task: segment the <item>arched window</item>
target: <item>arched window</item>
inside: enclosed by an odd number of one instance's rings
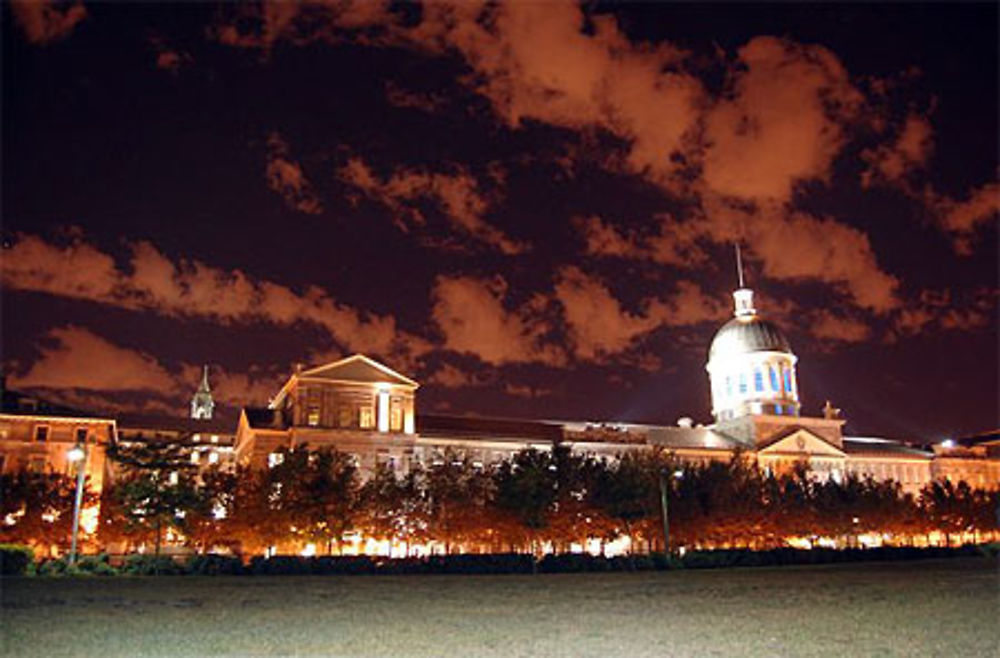
[[[793,393],[792,382],[792,373],[791,368],[787,367],[784,368],[785,392],[789,394]]]
[[[776,392],[780,392],[780,381],[777,369],[774,365],[769,367],[770,382],[772,391]]]
[[[755,391],[759,393],[764,391],[764,382],[763,373],[760,368],[754,368],[754,385]]]

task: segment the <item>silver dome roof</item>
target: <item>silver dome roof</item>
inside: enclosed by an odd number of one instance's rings
[[[711,344],[709,352],[709,361],[718,355],[725,354],[729,355],[763,351],[771,351],[793,353],[786,338],[774,324],[755,315],[745,315],[734,318],[725,324],[716,334]]]

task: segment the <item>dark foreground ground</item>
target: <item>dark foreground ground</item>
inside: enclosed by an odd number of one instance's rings
[[[996,561],[972,558],[920,562],[644,573],[516,576],[288,577],[194,577],[59,579],[22,578],[2,580],[2,653],[8,656],[203,656],[207,655],[372,656],[767,656],[1000,656],[1000,583]]]

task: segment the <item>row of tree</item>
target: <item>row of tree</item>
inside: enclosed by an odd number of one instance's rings
[[[196,469],[182,446],[144,446],[115,451],[119,473],[102,494],[98,542],[133,548],[144,544],[158,551],[164,537],[202,551],[224,546],[243,553],[260,554],[272,546],[289,553],[311,543],[321,552],[339,553],[353,535],[412,546],[433,543],[445,552],[570,550],[570,545],[628,537],[634,550],[663,551],[663,503],[667,501],[672,546],[774,548],[792,539],[828,538],[842,545],[853,545],[866,533],[888,534],[897,544],[936,532],[949,544],[955,537],[997,537],[1000,494],[946,481],[931,482],[916,497],[902,492],[899,483],[849,476],[840,481],[814,479],[804,464],[782,475],[764,474],[739,453],[729,461],[695,465],[677,463],[668,453],[628,453],[610,462],[577,455],[560,446],[549,452],[528,450],[486,467],[455,451],[401,475],[385,464],[363,481],[352,457],[332,450],[284,449],[281,462],[270,469]],[[19,473],[2,476],[3,523],[0,538],[38,545],[66,543],[72,507],[72,483],[61,476]]]

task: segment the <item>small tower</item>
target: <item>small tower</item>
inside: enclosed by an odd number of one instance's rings
[[[203,376],[199,386],[191,401],[191,418],[198,419],[211,419],[213,414],[214,405],[208,380],[208,367],[206,364],[203,369]]]

